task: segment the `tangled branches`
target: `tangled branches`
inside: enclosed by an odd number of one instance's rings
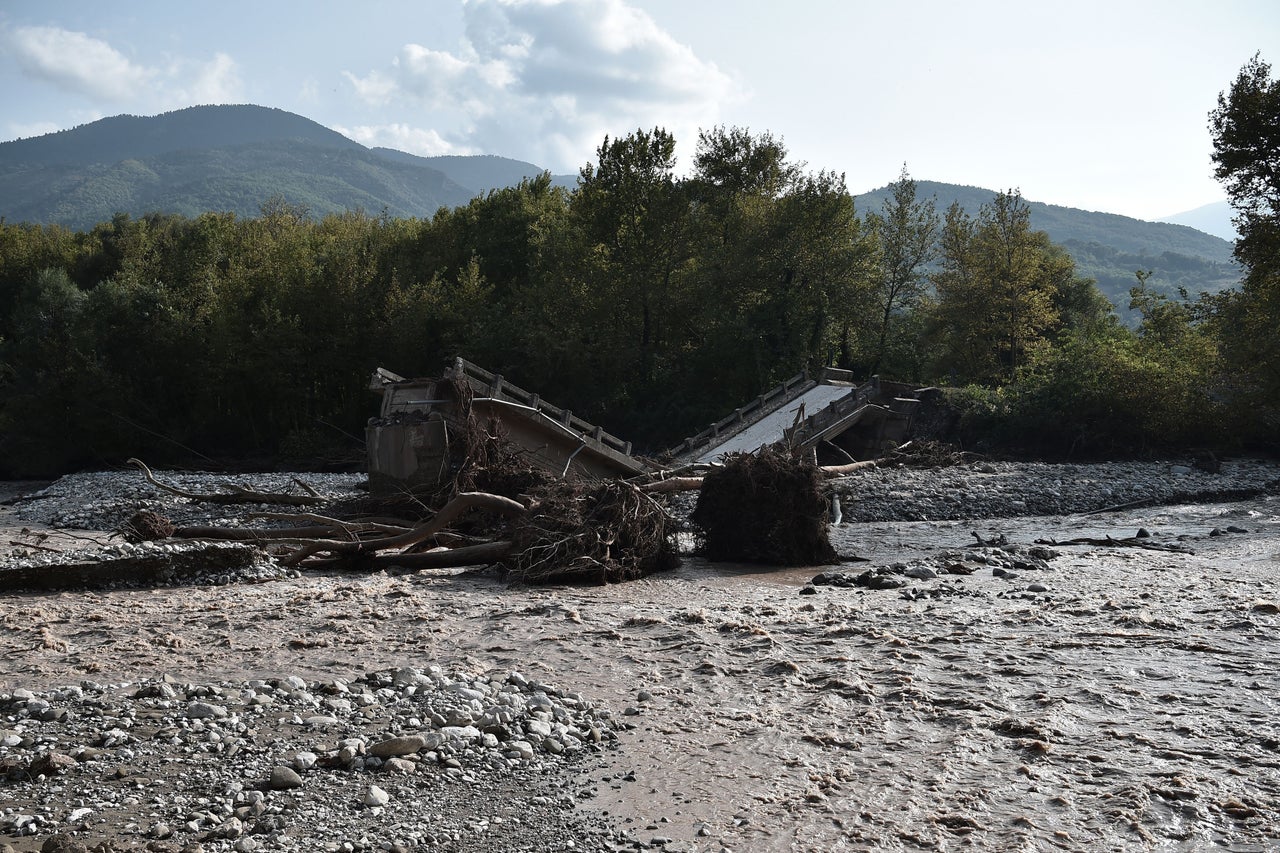
[[[609,583],[634,579],[677,566],[678,556],[675,542],[676,524],[662,506],[634,486],[618,482],[603,482],[589,488],[563,481],[548,487],[526,514],[513,521],[510,554],[500,565],[506,577],[515,582],[529,584],[561,582]]]

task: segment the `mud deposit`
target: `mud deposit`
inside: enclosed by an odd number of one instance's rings
[[[367,672],[433,665],[500,678],[514,670],[589,698],[618,721],[617,743],[555,778],[583,813],[620,829],[611,840],[583,839],[575,849],[651,848],[692,851],[960,850],[1274,850],[1280,847],[1280,590],[1280,498],[1263,496],[1247,501],[1166,506],[1090,515],[843,524],[831,529],[836,550],[870,562],[825,568],[851,577],[894,567],[895,589],[808,583],[823,568],[778,572],[687,559],[676,572],[611,587],[511,589],[484,572],[284,577],[253,584],[0,595],[0,693],[82,682],[121,683],[161,677],[192,683],[278,678],[359,680]],[[377,828],[413,818],[399,798],[365,832],[378,850]],[[1130,539],[1143,528],[1145,545],[1039,545],[1037,540]],[[447,849],[519,849],[517,821],[506,844],[488,835]],[[85,840],[125,833],[101,822]],[[210,840],[204,850],[232,849],[232,841]]]

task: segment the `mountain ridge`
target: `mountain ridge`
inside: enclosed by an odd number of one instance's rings
[[[1205,292],[1217,292],[1237,284],[1240,277],[1230,242],[1182,224],[1146,221],[1118,214],[1088,211],[1024,199],[1029,207],[1031,228],[1043,232],[1072,255],[1078,274],[1092,278],[1122,316],[1131,321],[1135,320],[1128,308],[1130,289],[1137,285],[1137,271],[1150,272],[1149,287],[1173,297],[1182,287],[1192,296]],[[968,215],[976,218],[982,206],[991,202],[997,192],[983,188],[917,180],[917,201],[933,199],[940,218],[952,202],[958,202]],[[855,205],[860,212],[879,211],[891,194],[887,185],[855,196]]]

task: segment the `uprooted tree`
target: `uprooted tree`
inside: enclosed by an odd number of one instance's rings
[[[727,455],[724,466],[712,470],[705,476],[692,520],[702,533],[705,555],[712,560],[762,563],[787,566],[828,564],[838,559],[828,537],[828,502],[823,489],[823,471],[804,454],[777,448],[764,448],[754,454],[740,453]]]

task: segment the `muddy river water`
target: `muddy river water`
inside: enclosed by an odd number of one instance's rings
[[[628,685],[654,695],[638,709],[614,770],[634,774],[635,782],[599,782],[598,805],[656,827],[658,835],[696,838],[700,828],[734,850],[908,849],[1068,850],[1272,850],[1280,848],[1280,685],[1276,574],[1280,564],[1280,502],[1178,507],[1086,519],[1006,519],[992,524],[1012,542],[1132,535],[1140,527],[1195,554],[1131,548],[1062,547],[1048,570],[996,577],[989,569],[918,582],[916,589],[950,588],[949,594],[912,600],[903,591],[820,587],[817,596],[796,594],[811,572],[761,574],[692,565],[679,575],[646,582],[644,590],[600,590],[591,597],[547,593],[542,614],[477,612],[482,648],[514,665],[531,649],[561,679],[585,679],[597,694]],[[970,550],[972,524],[895,523],[838,528],[839,548],[889,563],[950,550]],[[1231,526],[1251,532],[1212,537],[1207,532]]]
[[[511,590],[484,574],[313,576],[248,586],[105,591],[0,597],[0,688],[171,674],[185,678],[347,677],[381,667],[441,663],[487,672],[519,670],[601,700],[626,724],[618,748],[582,768],[575,793],[584,809],[606,812],[645,840],[671,850],[732,851],[905,850],[1280,850],[1280,498],[1162,507],[1084,516],[841,525],[832,529],[837,550],[869,560],[842,568],[855,574],[876,566],[960,566],[956,574],[908,578],[900,589],[808,585],[816,569],[771,571],[690,560],[670,574],[613,587]],[[1002,551],[976,544],[1000,534],[1024,551],[1038,540],[1126,539],[1143,527],[1156,547],[1059,545],[1045,567],[1001,568]]]

